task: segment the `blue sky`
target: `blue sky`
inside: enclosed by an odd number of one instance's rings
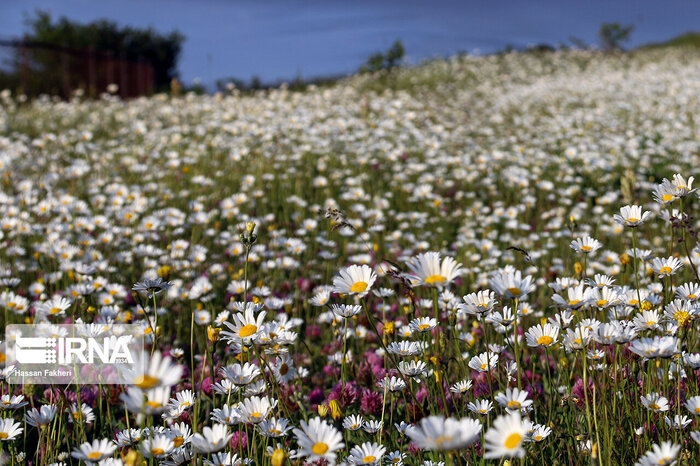
[[[593,43],[600,23],[617,21],[637,25],[630,45],[663,40],[686,31],[700,28],[700,2],[693,0],[539,0],[430,0],[355,0],[337,1],[258,0],[0,0],[0,39],[14,37],[22,34],[24,13],[41,9],[82,22],[108,17],[122,25],[151,26],[164,33],[177,28],[187,37],[179,67],[181,76],[187,84],[197,77],[207,84],[228,75],[248,81],[254,74],[266,81],[337,74],[355,71],[369,54],[388,48],[396,38],[403,40],[410,61],[474,50],[491,52],[509,44],[520,46],[543,42],[555,44],[576,36]]]

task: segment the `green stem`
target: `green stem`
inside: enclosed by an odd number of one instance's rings
[[[518,299],[513,297],[514,329],[514,346],[515,358],[517,374],[517,379],[518,389],[522,390],[520,367],[519,347],[518,338]]]
[[[158,327],[158,315],[156,301],[156,295],[154,290],[152,298],[153,298],[154,314],[154,321],[153,336],[154,339],[153,344],[151,350],[151,358],[153,355],[154,350],[157,345]]]
[[[341,393],[344,393],[345,365],[346,354],[347,334],[347,322],[348,318],[344,316],[344,322],[343,345],[343,351],[341,355]]]
[[[634,261],[633,265],[634,267],[635,285],[638,301],[638,306],[641,310],[642,301],[641,303],[641,297],[639,289],[638,274],[637,260],[636,237],[635,231],[636,230],[633,226],[632,231],[632,242]]]
[[[549,362],[548,347],[545,347],[545,355],[546,361],[545,361],[547,372],[549,386],[550,394],[548,405],[548,424],[552,422],[552,410],[554,395],[554,389],[552,381]]]
[[[485,316],[486,313],[482,313],[482,322],[484,333],[486,345],[487,362],[488,362],[487,372],[488,376],[489,388],[489,394],[493,399],[492,377],[489,356],[490,352],[489,345],[489,341],[486,321]]]
[[[588,439],[592,441],[592,429],[590,413],[590,409],[588,404],[587,385],[587,369],[586,352],[583,348],[582,353],[583,375],[583,384],[584,398],[586,409],[586,416],[588,428]],[[591,451],[593,448],[591,444]]]

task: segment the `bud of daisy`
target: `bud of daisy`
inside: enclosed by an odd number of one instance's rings
[[[574,267],[576,274],[581,274],[583,267],[581,263],[580,262],[576,262],[574,265]]]
[[[281,466],[285,464],[287,457],[287,455],[285,451],[281,449],[275,449],[273,453],[271,458],[271,462],[272,466]]]
[[[220,328],[215,328],[210,325],[208,326],[207,327],[207,334],[209,341],[213,343],[219,340],[219,334],[221,330]]]
[[[330,400],[328,404],[330,409],[331,415],[334,420],[338,420],[342,415],[342,411],[339,404],[337,400]]]
[[[626,265],[630,263],[630,259],[631,260],[629,255],[625,253],[624,252],[621,256],[620,254],[620,262],[622,265]]]
[[[245,248],[249,250],[257,240],[257,235],[254,234],[256,224],[253,222],[247,222],[245,231],[240,233],[240,238]]]
[[[324,417],[326,417],[328,414],[328,407],[325,405],[320,404],[317,409],[318,411],[319,416]]]

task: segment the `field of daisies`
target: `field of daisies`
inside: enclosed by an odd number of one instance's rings
[[[5,90],[0,96],[0,316],[5,324],[44,325],[121,322],[138,325],[146,340],[147,365],[125,385],[18,385],[8,383],[7,337],[0,348],[0,464],[17,465],[387,465],[695,465],[700,457],[700,250],[697,242],[700,202],[693,180],[700,165],[700,52],[662,49],[610,55],[587,51],[458,57],[382,74],[351,77],[329,87],[196,96],[156,96],[125,101],[106,93],[96,100],[24,99]]]

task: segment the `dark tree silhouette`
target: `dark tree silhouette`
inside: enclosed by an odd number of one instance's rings
[[[37,77],[30,84],[33,89],[24,89],[32,93],[41,92],[56,93],[62,89],[82,87],[92,93],[104,89],[89,89],[88,75],[94,80],[95,75],[106,72],[99,67],[111,60],[115,62],[146,65],[152,71],[151,84],[159,91],[168,89],[172,79],[177,77],[177,64],[185,37],[176,30],[165,35],[150,28],[145,29],[122,27],[110,20],[99,20],[84,24],[74,22],[64,17],[54,21],[48,12],[38,11],[26,19],[26,30],[21,41],[16,41],[17,52],[13,60],[14,72],[19,75],[31,73]],[[145,69],[135,66],[130,72]]]
[[[622,50],[622,43],[629,41],[631,34],[636,27],[633,25],[626,25],[624,26],[619,23],[605,23],[601,25],[599,32],[599,38],[602,49],[606,51],[618,50]]]

